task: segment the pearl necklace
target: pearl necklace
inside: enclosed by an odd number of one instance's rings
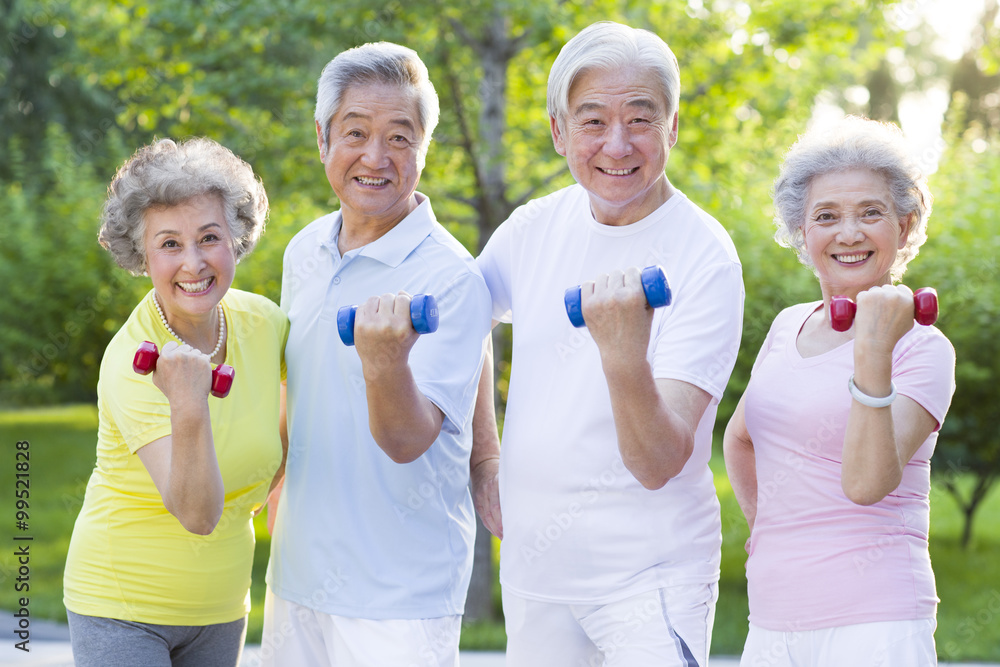
[[[226,330],[224,313],[221,302],[217,305],[219,320],[219,335],[217,343],[212,352],[208,355],[210,359],[214,358],[220,351],[225,339]],[[166,330],[182,344],[187,344],[172,328],[168,323],[159,303],[157,296],[154,291],[154,305]]]

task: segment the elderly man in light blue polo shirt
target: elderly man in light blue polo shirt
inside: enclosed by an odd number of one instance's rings
[[[457,665],[460,622],[471,572],[475,523],[468,483],[473,408],[490,325],[490,295],[472,257],[435,219],[429,199],[415,190],[438,114],[438,101],[423,64],[411,49],[380,42],[345,51],[328,63],[319,81],[316,112],[318,147],[328,180],[340,202],[340,210],[315,220],[295,236],[285,252],[281,304],[289,318],[287,404],[288,448],[285,478],[274,526],[262,647],[265,665]],[[437,298],[440,322],[438,331],[420,336],[410,323],[411,295],[428,294]],[[343,344],[337,334],[338,309],[358,304],[353,347]]]

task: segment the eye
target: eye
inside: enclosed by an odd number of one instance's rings
[[[635,118],[631,120],[630,119],[630,124],[645,124],[649,122],[649,120],[645,118]]]
[[[406,144],[410,144],[410,139],[403,135],[396,135],[392,137],[391,141],[395,143]]]
[[[826,211],[822,211],[814,216],[814,220],[821,223],[826,222],[826,223],[833,222],[837,219],[835,217],[832,212]]]
[[[220,240],[220,238],[217,234],[213,233],[209,233],[204,236],[201,242],[207,243],[211,243],[216,242]]]
[[[175,248],[180,247],[176,240],[172,239],[168,239],[161,244],[161,248]]]
[[[355,130],[349,130],[346,134],[346,136],[353,138],[361,138],[364,136],[363,135],[360,130],[359,130],[353,129]]]
[[[881,217],[883,215],[882,211],[876,208],[870,208],[865,211],[863,215],[867,218],[877,217]]]

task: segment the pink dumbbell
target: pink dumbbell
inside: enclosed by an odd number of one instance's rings
[[[914,291],[915,321],[919,324],[926,326],[932,325],[936,322],[938,314],[938,299],[936,290],[930,287],[926,287]],[[846,296],[832,296],[830,306],[830,317],[833,329],[840,332],[847,331],[852,326],[857,307],[855,302]]]
[[[143,376],[155,370],[159,354],[157,346],[152,342],[144,341],[139,346],[135,354],[133,362],[133,370]],[[220,363],[212,372],[212,395],[224,399],[230,392],[235,374],[234,367]]]

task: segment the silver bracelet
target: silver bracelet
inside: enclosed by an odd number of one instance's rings
[[[866,394],[857,388],[854,382],[854,374],[849,377],[848,385],[850,393],[854,400],[867,407],[878,408],[888,407],[897,398],[897,392],[894,385],[890,380],[890,386],[891,390],[889,395],[884,397],[874,397]]]

